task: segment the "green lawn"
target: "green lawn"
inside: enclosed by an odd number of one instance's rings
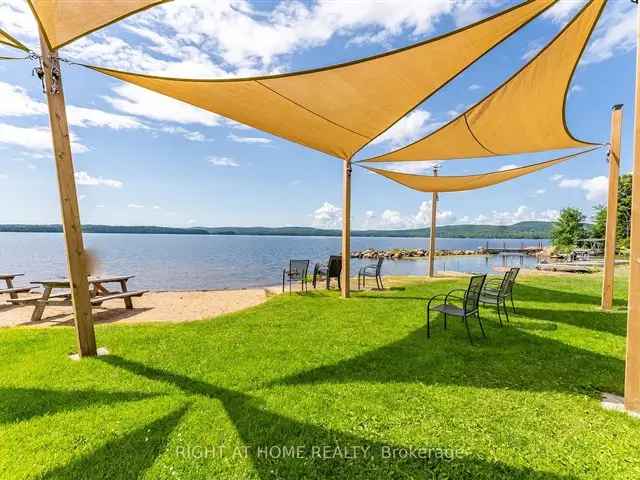
[[[0,329],[0,477],[5,478],[89,479],[360,478],[488,478],[579,478],[640,479],[640,421],[599,408],[599,391],[623,392],[625,329],[625,283],[619,278],[614,313],[599,312],[600,276],[523,277],[516,289],[517,313],[507,327],[499,329],[494,309],[483,308],[488,340],[482,342],[477,324],[471,323],[476,345],[469,345],[463,325],[454,319],[446,332],[438,319],[432,339],[427,340],[424,319],[425,298],[465,284],[465,280],[446,280],[359,294],[346,301],[329,292],[277,297],[256,308],[208,321],[174,325],[98,326],[98,344],[109,348],[112,355],[73,363],[66,355],[74,349],[74,333],[70,328]]]

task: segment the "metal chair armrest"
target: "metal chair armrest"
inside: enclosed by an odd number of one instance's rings
[[[437,294],[439,295],[432,296],[429,300],[427,304],[427,310],[431,309],[430,308],[430,306],[433,300],[435,300],[438,298],[446,297],[446,294]]]

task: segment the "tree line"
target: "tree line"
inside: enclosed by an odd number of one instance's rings
[[[594,207],[593,224],[587,224],[585,214],[579,208],[568,207],[563,209],[551,232],[552,245],[561,251],[569,251],[576,247],[579,240],[587,238],[604,238],[606,229],[607,213],[606,205],[598,205]],[[621,176],[619,180],[618,193],[616,244],[619,251],[628,251],[630,235],[632,178],[631,174],[626,174]]]

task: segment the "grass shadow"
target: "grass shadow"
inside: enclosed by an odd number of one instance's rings
[[[365,479],[412,478],[533,478],[568,479],[573,477],[535,471],[534,469],[513,467],[501,462],[483,459],[476,455],[470,455],[452,446],[418,446],[423,458],[406,455],[411,447],[388,444],[320,426],[306,423],[266,410],[257,398],[174,373],[151,367],[119,357],[102,357],[107,363],[152,380],[164,382],[180,388],[184,393],[202,395],[220,401],[244,444],[252,464],[260,478],[361,478]],[[294,453],[282,456],[282,452],[285,448]]]
[[[624,375],[624,361],[571,346],[561,342],[529,334],[517,328],[490,329],[487,333],[490,340],[473,346],[468,343],[461,322],[451,321],[448,330],[437,329],[428,340],[425,327],[418,329],[398,341],[360,355],[329,365],[322,365],[271,383],[287,385],[325,383],[371,382],[379,383],[417,382],[429,385],[443,384],[489,388],[514,389],[526,391],[553,391],[597,395],[599,390],[621,392]]]
[[[143,477],[145,471],[150,468],[166,448],[171,434],[181,420],[187,410],[185,406],[166,415],[155,421],[107,443],[103,446],[82,458],[67,465],[51,470],[40,478],[46,479],[65,480],[92,479],[118,479],[127,480]]]
[[[123,402],[136,401],[154,397],[157,395],[134,392],[121,392],[90,390],[52,390],[32,388],[0,388],[0,424],[24,421],[40,416],[86,408],[101,404],[108,405]]]
[[[530,318],[551,322],[556,322],[587,329],[609,333],[622,337],[626,336],[627,313],[614,311],[610,312],[594,311],[560,310],[552,310],[528,308],[520,308],[519,313]]]

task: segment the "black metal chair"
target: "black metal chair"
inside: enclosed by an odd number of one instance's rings
[[[327,265],[317,263],[314,268],[313,279],[313,287],[316,288],[317,282],[322,277],[324,277],[326,281],[326,288],[330,290],[331,280],[333,278],[337,278],[338,288],[341,289],[341,284],[342,256],[330,256]]]
[[[382,265],[384,261],[384,257],[378,257],[377,263],[364,266],[359,270],[358,277],[358,289],[361,289],[361,279],[362,281],[362,287],[366,287],[366,278],[368,277],[376,279],[376,284],[379,289],[383,290],[384,288],[382,281],[381,272]]]
[[[477,275],[471,277],[469,284],[466,290],[462,289],[455,289],[445,294],[436,295],[430,299],[426,307],[427,333],[429,339],[431,335],[430,318],[430,314],[432,310],[443,314],[444,318],[444,328],[447,329],[447,316],[451,315],[462,318],[465,325],[470,342],[473,344],[472,338],[468,322],[468,317],[477,317],[483,337],[487,338],[479,314],[479,299],[486,279],[486,275]],[[444,303],[431,307],[433,301],[444,296]],[[461,307],[449,302],[451,298],[461,301]],[[463,297],[452,295],[456,292],[465,292]]]
[[[307,279],[310,260],[290,260],[289,269],[283,269],[282,278],[282,291],[284,294],[285,288],[285,280],[288,279],[289,287],[289,294],[292,290],[292,283],[296,281],[301,281],[301,292],[308,291],[307,283]]]
[[[509,322],[509,317],[506,303],[507,297],[511,302],[514,314],[516,311],[513,299],[513,287],[520,268],[513,267],[505,273],[502,279],[496,278],[491,279],[486,282],[480,297],[480,303],[487,305],[496,305],[500,325],[502,326],[501,306],[506,317],[506,321]]]

